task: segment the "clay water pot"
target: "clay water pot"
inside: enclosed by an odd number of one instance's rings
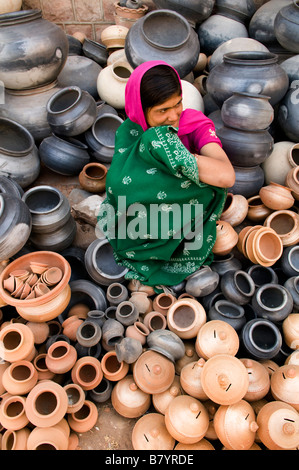
[[[209,425],[209,417],[207,411],[204,406],[199,400],[187,395],[181,395],[174,398],[170,403],[165,413],[165,425],[171,435],[178,441],[185,444],[194,443],[200,441],[205,435]]]
[[[39,353],[33,360],[33,364],[38,374],[38,380],[50,380],[56,375],[48,369],[45,362],[47,354],[45,353]]]
[[[3,375],[5,371],[10,365],[10,363],[2,359],[0,363],[0,395],[3,395],[6,391],[3,385],[2,380]]]
[[[62,328],[63,334],[69,338],[71,340],[76,342],[77,338],[76,334],[79,327],[82,323],[83,323],[84,319],[80,318],[75,315],[69,317],[62,322]]]
[[[125,336],[129,338],[133,338],[137,340],[143,345],[146,343],[147,337],[150,333],[150,331],[145,324],[139,321],[136,321],[133,325],[129,325],[126,329],[125,334]],[[165,319],[164,315],[163,318]]]
[[[98,403],[102,403],[108,400],[111,396],[112,391],[113,387],[112,382],[111,382],[104,377],[103,378],[99,385],[93,389],[88,392],[88,394],[92,401]]]
[[[271,213],[264,221],[264,225],[273,229],[281,239],[283,247],[295,245],[299,240],[299,230],[298,215],[294,211],[290,210],[285,210],[277,210]]]
[[[30,360],[31,357],[34,351],[34,337],[32,332],[29,327],[21,323],[11,323],[4,327],[0,332],[0,357],[8,362],[14,362],[22,360]]]
[[[247,370],[249,378],[249,384],[248,389],[244,397],[244,400],[251,402],[259,400],[266,396],[270,389],[270,377],[268,372],[264,366],[259,362],[252,359],[244,359],[240,358],[241,361],[245,366]]]
[[[285,182],[285,186],[289,187],[295,200],[299,200],[299,177],[298,168],[296,165],[296,167],[289,170],[286,176]]]
[[[151,332],[156,330],[165,329],[167,325],[167,321],[165,315],[160,312],[155,311],[151,311],[144,316],[143,321],[144,324],[149,330]]]
[[[247,215],[248,211],[248,201],[243,195],[237,194],[228,193],[224,207],[220,218],[225,221],[229,223],[233,227],[234,227],[242,223]]]
[[[257,194],[263,185],[265,178],[263,167],[261,165],[247,166],[233,165],[234,170],[235,174],[235,182],[233,186],[228,190],[234,194],[240,194],[247,198]]]
[[[299,251],[299,247],[296,245],[288,247],[285,248],[281,257],[280,262],[281,268],[284,274],[290,277],[293,276],[297,276],[299,273],[299,259],[298,255]]]
[[[140,389],[147,393],[153,394],[154,393],[161,393],[168,389],[173,382],[175,373],[174,364],[169,359],[157,352],[148,350],[142,353],[134,364],[133,367],[133,375],[135,382]]]
[[[67,418],[70,428],[77,433],[83,433],[87,432],[93,428],[97,422],[98,416],[98,411],[97,407],[93,402],[89,400],[85,400],[83,406],[76,412],[68,414]]]
[[[120,380],[126,376],[129,370],[129,366],[126,362],[118,360],[116,351],[115,350],[109,351],[102,356],[101,364],[103,375],[105,378],[113,382]]]
[[[260,318],[256,318],[247,322],[242,329],[240,336],[240,348],[242,349],[243,355],[257,360],[265,360],[274,358],[278,354],[282,344],[282,337],[279,329],[272,321]]]
[[[78,384],[70,383],[66,385],[65,384],[64,388],[67,394],[68,400],[68,404],[67,413],[74,413],[78,411],[83,405],[85,400],[85,392]]]
[[[213,0],[206,0],[199,4],[195,1],[189,1],[187,6],[183,4],[177,0],[155,0],[154,2],[156,6],[160,9],[167,9],[174,10],[178,12],[182,15],[193,25],[196,23],[200,23],[210,16],[212,12],[214,4]]]
[[[163,415],[159,413],[148,413],[138,419],[132,430],[132,443],[134,450],[173,450],[175,444],[175,440],[172,436],[168,431],[165,424],[165,419]]]
[[[169,293],[161,293],[157,295],[156,295],[154,299],[153,300],[153,310],[161,313],[166,316],[167,316],[168,309],[173,305],[176,299],[175,296]]]
[[[128,32],[128,28],[123,26],[116,25],[112,25],[107,27],[101,32],[101,43],[105,45],[108,49],[123,48],[124,46],[126,37]]]
[[[237,331],[238,331],[243,327],[246,322],[245,311],[241,305],[237,305],[236,303],[225,300],[217,300],[213,306],[209,310],[207,315],[209,320],[219,320],[224,321],[228,323]]]
[[[198,332],[201,327],[206,321],[206,313],[204,308],[197,300],[193,299],[184,299],[177,300],[170,308],[167,313],[167,322],[169,330],[177,334],[180,338],[185,339],[195,338]]]
[[[264,204],[271,209],[275,210],[279,210],[288,209],[293,206],[295,200],[291,193],[291,189],[286,186],[279,185],[279,183],[271,182],[267,185],[262,187],[259,192],[259,196]]]
[[[105,312],[98,310],[89,310],[87,314],[87,318],[91,321],[93,321],[97,323],[100,327],[102,327],[106,319],[105,316]]]
[[[266,447],[268,450],[291,450],[297,448],[299,440],[298,437],[298,429],[299,425],[298,420],[298,414],[292,406],[282,401],[271,401],[262,407],[257,416],[257,423],[259,427],[257,431],[257,436]]]
[[[33,425],[41,427],[55,426],[63,418],[67,411],[68,404],[68,400],[66,392],[62,386],[53,381],[48,380],[37,383],[31,390],[27,396],[25,407],[26,416]]]
[[[120,59],[107,66],[101,70],[97,78],[97,90],[99,95],[101,99],[114,108],[119,110],[125,108],[125,88],[128,81],[132,73],[133,69],[130,62],[126,59]]]
[[[182,368],[186,365],[190,363],[198,360],[199,358],[196,352],[195,347],[194,340],[189,341],[187,339],[184,343],[185,352],[183,356],[175,362],[175,371],[177,375],[180,375]]]
[[[142,353],[143,350],[141,342],[137,338],[124,337],[120,342],[115,345],[115,349],[117,357],[117,359],[120,363],[125,361],[127,364],[131,364],[135,362]]]
[[[125,329],[124,325],[115,319],[111,318],[108,318],[103,325],[102,330],[102,345],[107,351],[115,348],[115,344],[120,341],[121,341],[124,336],[125,330]]]
[[[239,348],[239,338],[235,329],[228,323],[221,320],[210,320],[201,327],[197,335],[195,343],[195,348],[198,356],[207,359],[219,354],[227,354],[235,356]]]
[[[285,364],[292,364],[299,365],[299,351],[297,350],[295,350],[289,355],[285,362]]]
[[[244,305],[250,301],[255,291],[255,286],[253,281],[249,274],[242,270],[235,271],[230,271],[224,274],[221,279],[220,284],[221,289],[223,293],[227,299],[240,305]]]
[[[2,400],[0,407],[0,422],[3,427],[8,430],[17,431],[25,427],[29,422],[28,418],[25,411],[26,402],[27,398],[23,396],[16,395],[12,395],[8,394]]]
[[[279,43],[283,48],[293,52],[298,55],[299,51],[299,41],[298,30],[297,30],[299,22],[299,8],[298,1],[293,0],[292,4],[282,7],[277,14],[274,21],[274,32],[277,39]]]
[[[104,66],[107,64],[108,54],[107,48],[104,45],[92,40],[85,37],[82,46],[82,50],[84,55],[98,63],[99,65]]]
[[[112,404],[115,410],[122,416],[129,418],[138,418],[146,413],[150,406],[151,402],[151,398],[150,394],[146,393],[139,389],[134,380],[132,375],[128,375],[117,382],[112,391],[111,398]]]
[[[234,356],[226,354],[217,354],[207,360],[203,367],[201,375],[201,381],[203,389],[209,398],[216,403],[223,405],[230,405],[236,403],[244,397],[248,389],[249,381],[248,374],[245,366],[239,359]]]
[[[266,227],[261,227],[249,235],[245,244],[245,248],[247,256],[252,262],[259,264],[263,266],[273,266],[280,258],[282,254],[283,250],[283,243],[280,236],[273,229]]]
[[[128,292],[127,287],[120,283],[113,283],[108,286],[106,294],[106,297],[110,305],[118,305],[122,302],[128,300]]]
[[[299,385],[299,366],[292,364],[287,364],[280,367],[272,374],[271,379],[271,393],[275,400],[282,401],[289,404],[298,411],[299,409],[298,389]]]
[[[33,363],[25,360],[21,360],[13,363],[4,371],[2,378],[2,384],[6,391],[12,395],[26,395],[36,384],[38,380],[38,373],[33,364]]]
[[[136,292],[131,292],[131,295],[129,299],[136,307],[140,315],[145,315],[153,310],[152,300],[148,296],[147,292],[139,291],[134,291]]]
[[[290,313],[285,319],[282,324],[282,326],[283,336],[286,343],[291,349],[299,349],[299,314],[297,313]]]
[[[166,390],[164,392],[152,394],[152,402],[154,407],[156,411],[164,415],[165,415],[166,410],[172,400],[177,396],[182,395],[183,391],[181,386],[179,377],[176,374],[170,387]]]
[[[34,343],[37,344],[41,344],[45,342],[49,336],[50,330],[49,324],[45,322],[41,323],[33,322],[28,322],[27,321],[26,326],[30,328],[33,333],[34,337]]]
[[[231,252],[226,255],[222,256],[214,256],[214,260],[211,264],[211,269],[217,272],[218,272],[219,276],[221,276],[226,272],[230,270],[236,271],[234,270],[242,269],[242,264],[240,260],[234,256],[235,255]],[[217,288],[219,286],[219,282],[218,284]],[[205,300],[207,300],[207,296]],[[204,301],[203,298],[202,301]]]
[[[57,425],[52,426],[43,428],[35,427],[31,432],[28,438],[27,443],[27,450],[48,450],[46,451],[55,450],[68,450],[69,439],[68,435],[59,422]]]
[[[256,287],[259,287],[264,284],[273,283],[278,283],[278,277],[276,273],[272,267],[267,267],[256,264],[253,264],[246,269],[246,270],[253,280],[255,284]]]
[[[136,320],[137,321],[139,314],[139,313],[136,307],[132,302],[128,301],[123,301],[117,305],[116,313],[115,316],[116,316],[116,320],[123,324],[125,327],[134,324]]]
[[[56,374],[63,374],[71,370],[77,360],[77,352],[74,346],[65,341],[57,341],[52,344],[47,351],[47,355],[45,360],[47,368],[52,372]]]
[[[265,284],[255,290],[251,303],[255,312],[257,316],[262,318],[267,319],[275,323],[279,323],[283,321],[292,311],[293,307],[293,299],[290,293],[286,288],[279,284],[269,283],[270,284]]]
[[[78,359],[72,369],[71,372],[72,381],[76,384],[80,385],[83,390],[91,390],[97,386],[101,381],[103,377],[103,373],[100,361],[96,358],[89,356],[85,356]]]
[[[181,338],[175,333],[167,329],[162,330],[156,330],[150,333],[147,338],[147,344],[149,349],[157,352],[163,355],[167,358],[174,362],[184,356],[185,351],[184,344]]]
[[[30,429],[26,427],[17,431],[10,430],[6,430],[3,434],[1,444],[1,449],[4,450],[27,450],[27,441],[30,434]]]
[[[247,199],[248,203],[248,208],[247,217],[249,220],[257,223],[262,222],[272,213],[272,210],[263,204],[259,195],[255,195]]]
[[[219,282],[219,277],[218,273],[214,271],[208,266],[204,266],[186,278],[185,290],[187,294],[189,294],[195,297],[199,297],[207,295],[213,291],[217,286]]]
[[[200,400],[204,401],[208,399],[208,397],[204,391],[201,384],[201,374],[202,370],[205,360],[202,358],[197,361],[191,362],[183,367],[180,374],[180,383],[184,391],[189,395]]]
[[[93,193],[97,193],[105,191],[107,169],[102,163],[98,162],[92,162],[85,165],[82,170],[79,174],[79,182],[83,189],[89,192]]]
[[[238,241],[238,234],[230,224],[230,223],[223,220],[216,221],[216,241],[214,245],[212,250],[214,254],[223,256],[231,252],[231,251]]]
[[[254,443],[258,426],[255,420],[255,413],[251,405],[245,400],[242,399],[237,402],[229,405],[220,405],[215,414],[214,419],[214,424],[215,430],[219,439],[225,447],[226,449],[233,450],[249,450]]]
[[[100,342],[102,335],[102,331],[99,325],[91,320],[85,319],[79,326],[76,332],[76,338],[78,343],[82,346],[88,347],[89,348],[93,346],[94,346]]]

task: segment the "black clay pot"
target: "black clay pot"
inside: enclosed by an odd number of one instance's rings
[[[248,167],[234,166],[235,176],[235,182],[233,186],[229,188],[229,192],[236,194],[240,194],[247,198],[248,198],[259,193],[259,191],[263,185],[265,180],[265,175],[263,169],[260,165],[255,165],[257,166]]]
[[[98,162],[109,163],[111,162],[114,154],[115,146],[115,137],[117,129],[119,128],[123,121],[119,116],[111,113],[101,113],[95,120],[91,127],[85,133],[85,139],[88,146],[90,155]]]
[[[96,323],[88,319],[85,319],[79,326],[77,330],[76,335],[77,342],[83,346],[87,347],[91,347],[96,345],[100,340],[102,336],[102,331],[100,326]]]
[[[293,52],[298,55],[299,51],[299,4],[298,0],[293,0],[293,4],[282,7],[277,14],[274,21],[274,31],[276,38],[282,47],[287,50]]]
[[[17,197],[21,197],[25,193],[24,192],[20,185],[9,177],[3,176],[0,175],[0,194],[4,193],[13,196]]]
[[[242,265],[241,261],[237,258],[235,257],[233,253],[229,253],[228,255],[222,255],[214,256],[214,259],[210,267],[214,271],[218,272],[219,276],[223,276],[227,271],[234,271],[242,269]]]
[[[95,41],[85,38],[84,42],[83,43],[82,49],[85,56],[93,60],[101,66],[105,66],[107,63],[108,55],[108,51],[106,46]]]
[[[274,323],[266,319],[256,318],[258,319],[253,319],[246,323],[242,329],[240,335],[240,347],[239,354],[243,357],[250,357],[257,360],[265,360],[274,358],[279,353],[282,343],[282,337],[279,329]]]
[[[281,257],[280,260],[281,269],[286,276],[295,276],[299,275],[299,245],[296,245],[285,248]]]
[[[277,121],[279,125],[283,131],[290,141],[297,142],[299,141],[299,121],[298,102],[299,104],[298,95],[298,88],[296,80],[294,83],[295,87],[291,86],[290,87],[283,99],[280,103],[277,116]]]
[[[293,299],[293,303],[294,303],[293,309],[294,311],[298,311],[299,307],[299,276],[293,276],[289,278],[288,278],[286,282],[284,283],[284,287],[289,291]]]
[[[196,33],[191,27],[186,19],[178,13],[170,10],[159,9],[150,12],[135,22],[128,32],[125,41],[125,52],[128,61],[133,68],[148,60],[164,60],[175,68],[182,79],[194,69],[197,62],[200,49],[199,39]]]
[[[270,0],[261,6],[257,10],[252,17],[249,24],[249,36],[266,45],[278,44],[278,42],[274,30],[274,22],[277,15],[281,8],[291,3],[291,0]]]
[[[207,315],[209,320],[220,320],[230,324],[237,332],[246,324],[245,312],[243,307],[232,302],[225,300],[217,300],[213,306],[209,310]]]
[[[256,287],[259,287],[265,284],[272,283],[278,283],[278,277],[276,273],[273,268],[255,264],[249,266],[246,270],[253,280],[254,282]]]
[[[78,358],[86,356],[91,356],[96,358],[99,359],[101,355],[102,351],[102,347],[100,342],[90,347],[82,346],[80,343],[76,342],[75,347],[76,350],[78,355]]]
[[[113,387],[111,382],[104,377],[103,377],[100,383],[96,388],[89,391],[88,390],[88,395],[91,399],[93,401],[97,403],[101,403],[106,402],[110,398],[112,391]]]
[[[227,299],[228,300],[237,304],[238,305],[244,305],[250,301],[255,291],[255,285],[252,278],[249,274],[242,270],[237,270],[235,271],[229,271],[224,274],[221,278],[220,283],[221,290]]]
[[[246,24],[251,18],[257,9],[255,4],[253,0],[216,0],[215,4],[217,12],[221,13],[223,15],[241,22]]]
[[[173,10],[185,17],[192,25],[203,21],[211,15],[215,2],[215,0],[202,0],[199,2],[196,0],[181,1],[179,0],[154,0],[155,5],[160,9],[166,9]]]
[[[97,78],[99,74],[102,70],[101,66],[93,60],[85,56],[79,55],[68,55],[65,65],[62,70],[58,76],[58,83],[60,87],[77,86],[81,89],[88,92],[96,101],[99,97],[97,89]]]
[[[274,323],[280,323],[292,312],[293,306],[293,299],[289,291],[282,285],[273,283],[268,283],[270,284],[265,284],[256,289],[251,301],[254,310],[258,317],[270,320]]]

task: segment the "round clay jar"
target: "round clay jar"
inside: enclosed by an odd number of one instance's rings
[[[132,433],[132,444],[134,450],[173,450],[175,444],[175,440],[168,431],[165,424],[165,419],[163,415],[159,413],[148,413],[138,419],[138,420],[134,426]]]
[[[264,366],[260,363],[252,359],[240,359],[245,366],[247,370],[249,379],[249,384],[248,389],[243,399],[249,402],[256,401],[265,397],[269,391],[270,387],[270,377],[268,372]]]
[[[208,398],[202,387],[201,380],[201,375],[202,369],[205,363],[205,359],[201,358],[199,360],[188,364],[183,367],[181,371],[180,378],[180,382],[183,389],[187,394],[191,396],[200,400],[207,400]]]
[[[209,425],[209,418],[207,410],[199,400],[187,395],[182,395],[173,399],[166,410],[165,417],[165,424],[170,434],[178,441],[185,444],[195,443],[201,440],[205,435]]]
[[[229,324],[221,320],[210,320],[203,325],[198,332],[195,343],[195,346],[198,356],[207,359],[217,354],[229,354],[235,356],[239,348],[239,337],[235,329]]]
[[[282,328],[285,342],[291,349],[299,349],[299,313],[290,313],[285,319],[282,324]]]
[[[193,299],[182,298],[182,299],[176,301],[169,309],[167,313],[167,320],[168,328],[175,333],[182,339],[188,339],[196,337],[197,334],[202,325],[206,322],[206,313],[204,308],[197,300]]]
[[[288,364],[280,367],[275,371],[271,377],[271,392],[275,400],[280,400],[291,405],[299,412],[299,365]]]
[[[138,387],[145,392],[150,394],[157,393],[161,393],[169,388],[173,381],[174,380],[175,372],[174,364],[167,358],[161,354],[155,351],[147,350],[141,354],[133,366],[133,373],[134,379]]]
[[[180,395],[184,393],[183,392],[180,382],[180,379],[176,374],[170,387],[165,391],[160,393],[156,393],[152,394],[152,401],[153,405],[157,412],[161,413],[161,414],[165,415],[166,410],[170,403],[175,397]]]
[[[175,371],[177,375],[180,375],[182,368],[186,365],[191,362],[197,361],[199,358],[198,354],[196,353],[195,346],[195,342],[191,340],[191,341],[186,340],[184,343],[185,349],[185,353],[183,357],[179,359],[175,362]]]
[[[228,405],[233,404],[242,399],[245,395],[248,389],[249,381],[247,370],[243,363],[237,357],[226,354],[218,354],[207,360],[203,367],[201,375],[201,380],[203,389],[209,398],[216,403],[223,405]]]
[[[111,398],[112,404],[115,410],[122,416],[129,418],[138,418],[144,414],[148,409],[151,403],[151,398],[150,394],[146,393],[139,389],[134,380],[132,375],[128,375],[117,382],[112,391]]]

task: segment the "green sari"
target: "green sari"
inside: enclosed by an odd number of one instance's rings
[[[178,284],[204,264],[210,264],[213,259],[212,249],[216,239],[216,222],[221,215],[228,190],[206,184],[199,180],[197,163],[195,158],[182,143],[177,134],[177,129],[170,126],[152,127],[144,132],[141,126],[127,118],[118,129],[116,135],[115,152],[106,180],[107,197],[101,207],[98,223],[112,246],[116,262],[128,269],[125,279],[136,279],[144,284],[154,286],[170,286]]]

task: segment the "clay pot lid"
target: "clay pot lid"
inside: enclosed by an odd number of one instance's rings
[[[297,411],[290,405],[281,401],[268,402],[260,411],[257,417],[257,422],[261,429],[263,420],[267,425],[266,435],[268,434],[273,443],[281,449],[288,450],[296,449],[299,444],[299,416]],[[264,441],[262,434],[260,436],[263,443],[267,446],[267,441]]]
[[[134,450],[173,450],[175,443],[175,439],[171,436],[166,427],[164,415],[157,413],[148,413],[140,418],[136,423],[133,429],[132,434],[132,442]]]
[[[213,355],[222,353],[227,354],[234,355],[238,352],[239,346],[239,337],[235,329],[227,322],[220,320],[210,320],[201,327],[197,335],[196,344],[196,350],[199,356],[207,359]]]
[[[137,408],[145,405],[150,403],[150,395],[139,388],[135,382],[132,374],[130,374],[118,381],[113,389],[113,393],[114,401],[117,401],[117,403],[127,407],[133,408]]]
[[[174,380],[175,372],[174,364],[169,359],[157,352],[148,350],[141,354],[133,366],[133,377],[138,387],[145,392],[151,394],[156,393],[160,393],[168,389]]]
[[[249,378],[249,382],[248,391],[246,395],[245,394],[245,399],[249,399],[249,394],[253,393],[263,392],[264,396],[268,393],[270,386],[270,379],[269,374],[266,368],[259,362],[255,360],[246,358],[244,359],[240,359],[245,366],[247,370]]]
[[[176,446],[174,450],[177,451],[184,451],[193,450],[191,451],[200,450],[215,450],[215,448],[212,444],[211,442],[204,438],[199,441],[199,442],[192,444],[188,444],[178,443]]]
[[[156,393],[152,394],[152,402],[156,410],[160,413],[164,415],[167,408],[170,402],[177,396],[181,395],[183,392],[180,382],[180,377],[177,375],[175,375],[174,379],[170,387],[165,391],[161,393]]]
[[[293,406],[299,411],[299,396],[298,392],[299,388],[299,365],[292,364],[288,364],[280,367],[272,374],[271,379],[271,392],[273,396],[276,400],[280,400],[285,402]]]
[[[237,358],[228,354],[218,354],[207,360],[203,367],[201,374],[201,380],[203,389],[209,398],[216,403],[223,405],[229,405],[235,403],[243,398],[248,390],[249,382],[248,374],[246,368],[242,362]]]
[[[58,283],[62,278],[63,274],[62,270],[58,267],[53,266],[46,270],[43,274],[43,278],[46,284],[47,283],[49,285],[54,285]]]

